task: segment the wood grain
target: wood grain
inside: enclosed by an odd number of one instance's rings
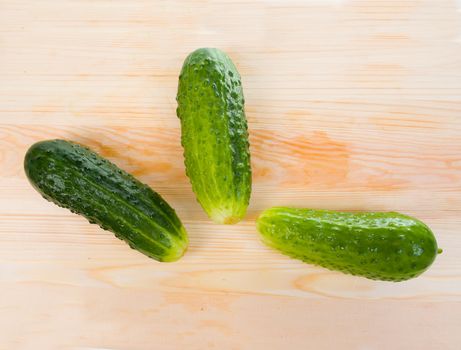
[[[0,0],[0,349],[233,349],[426,349],[459,349],[461,316],[461,69],[460,2],[444,0],[352,0],[170,1]],[[160,264],[148,259],[84,219],[44,201],[27,182],[22,169],[23,154],[32,143],[47,138],[67,138],[87,144],[156,189],[176,208],[190,235],[191,246],[183,259],[175,264]],[[195,200],[184,172],[178,120],[175,115],[177,78],[183,60],[190,51],[203,46],[221,47],[235,60],[243,79],[250,130],[254,187],[248,217],[235,227],[211,224]],[[397,284],[366,280],[303,264],[262,246],[253,222],[262,210],[277,204],[345,210],[396,210],[421,218],[433,229],[444,252],[428,272],[417,279]]]

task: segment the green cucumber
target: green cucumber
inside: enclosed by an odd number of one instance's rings
[[[165,262],[178,260],[184,253],[188,244],[188,238],[185,229],[174,211],[161,196],[126,172],[88,148],[72,142],[63,140],[47,140],[32,145],[26,153],[24,164],[25,172],[32,185],[46,199],[85,217],[92,223],[98,224],[101,228],[111,231],[119,238],[127,242],[131,247],[156,260]]]
[[[414,218],[394,212],[381,213],[377,212],[368,212],[354,213],[280,207],[276,207],[264,211],[258,219],[257,224],[258,229],[262,236],[263,242],[289,256],[330,269],[377,280],[396,281],[403,281],[420,275],[431,265],[439,251],[432,231],[422,222]]]
[[[203,48],[191,53],[184,62],[179,79],[177,99],[178,105],[177,114],[181,122],[182,137],[181,139],[184,150],[186,172],[190,180],[198,201],[211,219],[217,223],[232,224],[241,220],[245,215],[251,192],[251,173],[247,123],[244,111],[244,97],[239,73],[229,57],[219,49]]]

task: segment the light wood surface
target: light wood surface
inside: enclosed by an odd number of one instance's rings
[[[461,338],[461,5],[459,1],[435,0],[257,0],[226,1],[82,0],[0,0],[0,349],[107,349],[128,350],[161,349],[266,349],[461,349]],[[22,169],[23,154],[33,142],[50,138],[66,138],[85,143],[152,186],[174,206],[190,234],[190,249],[180,262],[161,265],[128,248],[111,234],[42,199],[27,182]],[[218,226],[210,222],[196,202],[184,172],[178,120],[175,115],[177,78],[183,60],[190,51],[202,46],[219,47],[230,55],[242,74],[250,132],[254,181],[253,194],[247,218],[236,226]],[[261,245],[253,221],[262,210],[275,204],[347,210],[394,210],[416,216],[429,224],[444,251],[429,271],[416,280],[395,284],[348,276],[291,260]]]

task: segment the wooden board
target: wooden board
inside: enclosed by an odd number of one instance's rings
[[[461,296],[461,17],[459,1],[435,0],[278,0],[238,1],[71,0],[0,0],[0,349],[201,349],[461,349]],[[28,183],[21,168],[25,150],[36,140],[63,137],[87,144],[156,189],[176,208],[190,235],[190,250],[179,263],[159,264],[132,250],[108,233],[80,218],[43,200]],[[178,120],[175,115],[177,78],[183,60],[190,51],[203,46],[219,47],[228,52],[242,73],[251,138],[254,186],[248,217],[237,226],[212,225],[196,202],[184,172]],[[332,272],[291,260],[261,245],[255,227],[255,219],[262,210],[275,204],[348,210],[397,210],[423,219],[433,229],[444,252],[422,277],[400,284],[373,281]]]

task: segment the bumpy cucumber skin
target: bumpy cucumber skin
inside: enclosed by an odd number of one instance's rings
[[[251,192],[251,171],[247,123],[244,111],[244,97],[239,73],[229,57],[219,49],[203,48],[191,53],[184,62],[179,79],[177,99],[178,105],[177,114],[181,122],[182,135],[186,172],[190,180],[198,201],[211,219],[217,223],[232,224],[241,220],[245,215]]]
[[[178,260],[184,253],[188,244],[187,234],[175,211],[153,190],[113,164],[88,148],[72,142],[63,140],[48,140],[39,142],[31,146],[26,154],[24,162],[25,173],[33,186],[46,199],[85,217],[92,223],[98,224],[101,228],[111,231],[119,238],[127,242],[131,247],[156,260],[168,262]]]
[[[433,263],[438,251],[436,240],[431,230],[422,222],[414,218],[394,212],[383,213],[373,212],[353,213],[280,207],[276,207],[264,211],[258,219],[257,225],[264,243],[294,258],[330,269],[361,276],[371,279],[397,282],[416,277],[425,271]]]

